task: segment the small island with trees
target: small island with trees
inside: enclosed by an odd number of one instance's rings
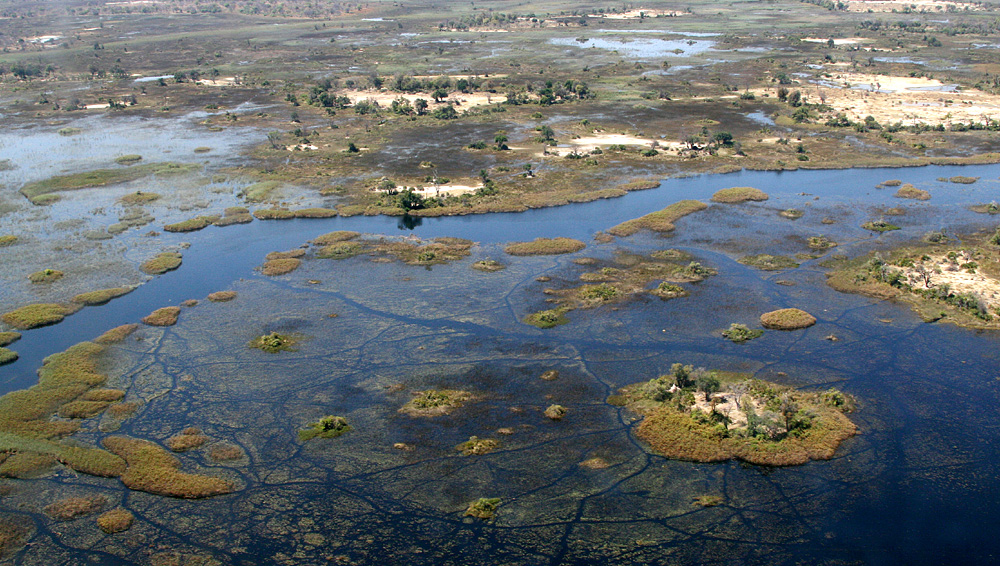
[[[850,396],[832,388],[824,391],[804,391],[753,378],[745,374],[717,371],[674,363],[669,373],[645,382],[629,385],[607,400],[611,404],[621,406],[644,417],[635,433],[654,452],[667,458],[700,462],[717,462],[735,459],[758,465],[775,466],[801,465],[813,460],[831,460],[841,442],[857,434],[857,428],[846,415],[854,409],[854,401]]]

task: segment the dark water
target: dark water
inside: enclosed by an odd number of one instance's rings
[[[745,253],[805,253],[805,237],[823,234],[841,243],[833,252],[851,255],[907,241],[944,226],[955,232],[992,228],[995,222],[964,207],[996,198],[1000,166],[717,175],[667,181],[661,188],[617,199],[517,214],[430,219],[405,227],[399,219],[366,217],[270,222],[207,230],[174,239],[192,242],[182,267],[105,306],[87,308],[54,327],[30,331],[16,345],[23,359],[2,369],[8,389],[30,385],[42,357],[168,305],[223,289],[239,291],[236,301],[186,308],[174,328],[145,328],[113,351],[112,381],[144,405],[120,432],[159,443],[188,425],[245,450],[247,458],[219,465],[200,450],[181,455],[185,468],[234,477],[242,487],[234,494],[198,501],[178,501],[123,489],[119,482],[66,473],[16,483],[0,507],[35,524],[33,543],[9,559],[16,564],[471,564],[609,564],[996,563],[992,543],[1000,519],[998,469],[1000,357],[996,334],[922,323],[907,307],[833,292],[816,259],[786,273],[760,272],[734,261]],[[843,444],[834,460],[785,469],[677,462],[650,455],[632,436],[633,416],[603,401],[620,387],[657,376],[675,362],[754,373],[763,378],[802,387],[837,387],[857,397],[860,435]],[[571,263],[575,256],[610,260],[617,251],[647,252],[667,246],[689,251],[720,274],[691,287],[691,297],[676,300],[638,299],[617,306],[569,313],[571,324],[544,331],[519,323],[521,316],[546,306],[544,288],[576,285],[585,267]],[[470,259],[429,269],[367,260],[309,260],[287,277],[265,278],[253,273],[266,252],[294,248],[319,234],[340,229],[395,235],[467,237],[480,243]],[[682,220],[671,237],[638,236],[608,244],[591,243],[593,233],[684,198],[706,199],[719,187],[756,186],[772,195],[766,203],[714,206]],[[127,534],[102,535],[91,518],[55,524],[38,511],[60,496],[100,493],[136,514],[137,523]],[[720,339],[717,331],[734,322],[753,324],[761,312],[788,306],[804,308],[820,321],[802,332],[773,332],[742,346]],[[475,400],[449,416],[421,420],[396,412],[415,390],[452,387],[473,392]],[[503,241],[568,235],[591,242],[583,252],[566,257],[514,258],[502,254]],[[344,415],[355,429],[338,439],[298,442],[296,430],[326,414]],[[245,347],[252,338],[272,329],[303,335],[299,351],[270,355]],[[874,184],[896,177],[933,193],[926,204],[902,200]],[[858,225],[900,205],[907,214],[891,218],[905,229],[876,238]],[[492,524],[462,518],[464,507],[480,496],[503,500]],[[501,450],[485,456],[463,457],[453,447],[473,435],[501,440]],[[471,262],[488,256],[509,265],[493,275],[468,269]],[[552,402],[569,408],[565,420],[553,423],[540,414]],[[710,509],[691,505],[698,495],[720,495],[724,503]],[[104,436],[92,422],[75,438],[92,444]],[[952,175],[982,176],[973,186],[936,182]],[[786,207],[806,213],[794,222],[776,215]],[[537,378],[549,368],[561,371],[556,382]],[[603,469],[579,465],[592,458],[604,459]]]

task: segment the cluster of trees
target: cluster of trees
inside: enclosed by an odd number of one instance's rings
[[[16,62],[8,66],[0,63],[0,76],[10,74],[21,80],[25,80],[36,77],[41,77],[50,75],[55,71],[55,67],[50,64],[44,66],[39,63],[32,63]]]
[[[315,2],[311,0],[227,0],[223,2],[207,2],[183,0],[165,0],[160,2],[145,4],[118,4],[67,8],[68,14],[77,15],[171,13],[183,14],[228,13],[276,17],[299,17],[318,18],[342,14],[356,8],[358,4],[341,2]]]
[[[918,265],[910,258],[904,258],[892,265],[885,261],[880,255],[876,253],[855,276],[855,282],[860,283],[873,280],[896,288],[951,305],[985,321],[989,321],[993,319],[985,301],[979,294],[973,292],[955,293],[946,282],[935,287],[930,287],[930,280],[933,272],[922,263]],[[960,265],[958,254],[953,252],[947,256],[955,269],[969,269],[974,270],[979,266],[970,261]],[[908,277],[903,272],[902,267],[913,268],[915,275]],[[930,260],[930,256],[922,256],[922,261]],[[999,309],[996,314],[1000,314]]]
[[[533,14],[528,14],[504,13],[488,11],[489,12],[479,12],[474,14],[461,16],[458,20],[449,20],[438,24],[439,29],[448,29],[452,30],[465,31],[471,28],[490,27],[503,27],[521,20],[531,21],[533,23],[539,23],[545,20],[540,20]]]

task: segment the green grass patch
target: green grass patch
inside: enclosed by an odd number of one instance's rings
[[[262,181],[251,185],[243,189],[238,195],[248,202],[256,203],[265,201],[269,199],[271,195],[282,183],[277,181]]]
[[[140,266],[140,270],[148,274],[155,275],[164,273],[178,268],[182,262],[182,257],[180,253],[174,252],[162,252],[153,258],[145,262]]]
[[[142,156],[138,154],[127,154],[115,158],[115,162],[122,165],[132,165],[142,160]]]
[[[164,230],[168,232],[189,232],[201,230],[215,223],[221,217],[215,216],[199,216],[181,222],[165,225]]]
[[[551,309],[540,311],[527,315],[524,320],[525,323],[539,328],[546,329],[569,323],[569,319],[564,315],[570,309],[564,308]]]
[[[316,421],[307,425],[307,428],[299,430],[298,435],[299,440],[306,441],[316,438],[336,438],[351,430],[351,427],[345,418],[338,416],[327,415]]]

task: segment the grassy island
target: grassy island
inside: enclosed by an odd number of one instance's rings
[[[776,466],[800,465],[813,460],[830,459],[843,441],[857,433],[857,428],[844,414],[852,410],[853,402],[850,397],[834,389],[821,392],[805,392],[734,373],[716,372],[677,363],[672,366],[670,372],[647,382],[631,385],[621,390],[614,403],[644,416],[635,433],[656,453],[668,458],[701,462],[714,462],[736,459],[759,465]]]

